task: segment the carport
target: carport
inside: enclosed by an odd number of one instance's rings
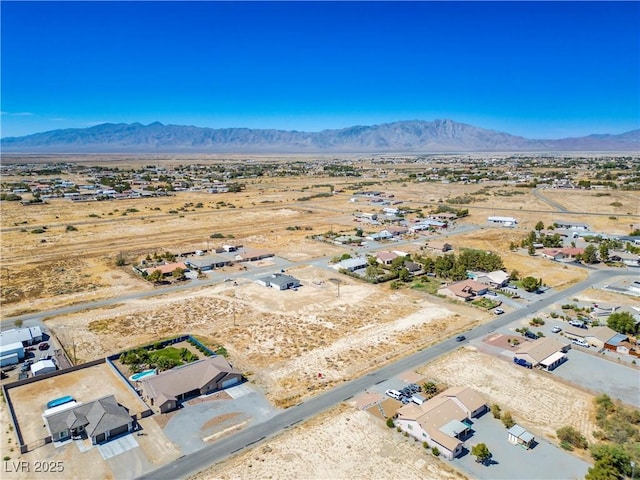
[[[545,359],[540,362],[540,364],[545,370],[549,371],[553,370],[566,361],[566,355],[562,352],[556,352]]]

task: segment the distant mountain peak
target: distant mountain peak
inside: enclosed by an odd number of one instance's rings
[[[555,140],[534,140],[498,131],[486,129],[448,119],[437,119],[432,121],[410,120],[368,126],[362,125],[311,132],[267,129],[231,128],[217,129],[178,125],[165,125],[157,121],[146,125],[139,123],[106,123],[83,129],[56,130],[19,137],[2,138],[1,143],[3,152],[88,153],[92,152],[153,153],[159,151],[167,152],[274,153],[316,153],[329,152],[352,153],[386,152],[407,153],[505,151],[601,151],[640,152],[640,129],[622,134],[595,134],[584,137]]]

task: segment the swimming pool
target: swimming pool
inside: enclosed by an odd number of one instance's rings
[[[147,377],[151,376],[156,375],[156,370],[154,369],[150,369],[135,374],[129,377],[130,380],[135,382]]]

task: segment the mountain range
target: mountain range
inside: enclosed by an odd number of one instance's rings
[[[620,134],[596,134],[583,137],[550,140],[531,139],[448,120],[421,121],[411,120],[368,126],[354,126],[348,128],[310,132],[268,129],[226,128],[217,129],[178,125],[167,125],[157,122],[147,125],[118,123],[107,123],[80,129],[62,129],[18,137],[7,137],[0,140],[2,151],[8,153],[271,153],[372,153],[393,152],[397,153],[466,152],[598,151],[623,152],[640,152],[640,129]]]

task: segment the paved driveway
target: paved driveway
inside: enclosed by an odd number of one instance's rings
[[[215,438],[216,434],[231,428],[235,425],[240,425],[244,428],[263,422],[273,417],[279,410],[272,406],[260,390],[249,383],[245,383],[227,390],[232,398],[228,399],[209,400],[193,405],[186,405],[174,414],[164,429],[165,435],[182,449],[183,454],[188,454],[196,451],[208,445],[207,439]],[[217,417],[224,419],[214,426],[206,423]],[[233,415],[233,418],[222,417],[225,415]]]
[[[577,348],[572,348],[568,355],[569,360],[551,373],[555,375],[595,391],[605,393],[614,398],[618,398],[624,402],[635,407],[640,407],[640,386],[638,370],[632,367],[623,365],[581,351]],[[605,355],[615,356],[615,352],[606,352]]]
[[[473,426],[474,434],[465,441],[466,450],[464,455],[451,462],[474,478],[496,480],[506,479],[511,480],[567,480],[584,478],[590,465],[584,461],[553,445],[544,440],[536,438],[539,443],[532,449],[526,450],[507,441],[507,430],[499,420],[494,419],[490,412],[475,420]],[[472,447],[479,443],[485,443],[493,455],[491,465],[486,466],[476,462],[470,451]]]

